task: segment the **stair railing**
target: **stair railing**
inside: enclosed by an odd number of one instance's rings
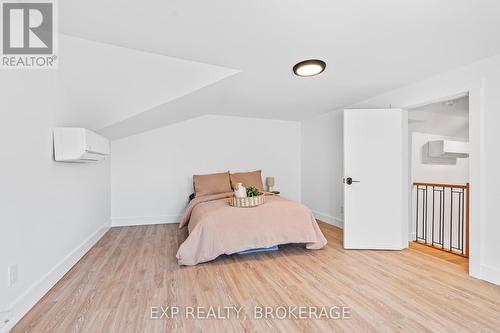
[[[470,184],[462,185],[427,183],[421,183],[417,182],[413,184],[416,192],[414,196],[416,202],[414,214],[415,214],[415,241],[447,251],[467,257],[469,254],[469,214],[470,192]]]

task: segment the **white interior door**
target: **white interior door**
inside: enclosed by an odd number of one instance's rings
[[[349,249],[382,249],[397,250],[407,247],[408,241],[408,162],[407,157],[408,151],[407,112],[400,109],[349,109],[344,111],[344,193],[345,197],[344,218],[344,248]]]

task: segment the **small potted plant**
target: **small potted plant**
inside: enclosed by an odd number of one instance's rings
[[[246,188],[247,197],[254,197],[264,194],[260,192],[259,191],[259,190],[255,187],[251,186]]]

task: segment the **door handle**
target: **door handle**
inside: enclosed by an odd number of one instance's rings
[[[352,185],[352,183],[358,183],[361,181],[354,180],[350,177],[348,177],[345,179],[345,183],[348,185]]]

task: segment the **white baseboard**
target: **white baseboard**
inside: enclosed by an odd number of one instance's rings
[[[110,223],[108,222],[101,226],[83,242],[57,264],[15,300],[9,309],[11,316],[5,326],[0,328],[0,333],[9,332],[22,317],[49,291],[101,238],[110,229]]]
[[[343,219],[331,216],[327,214],[322,213],[317,211],[313,211],[313,216],[314,214],[315,218],[324,222],[335,226],[343,229],[344,225],[344,223]]]
[[[179,223],[182,216],[180,215],[159,215],[155,216],[148,216],[126,217],[115,217],[111,218],[113,227],[124,226],[132,226],[147,225],[164,224],[175,223]]]
[[[491,266],[485,265],[481,265],[481,279],[492,283],[498,285],[500,285],[500,269]]]

